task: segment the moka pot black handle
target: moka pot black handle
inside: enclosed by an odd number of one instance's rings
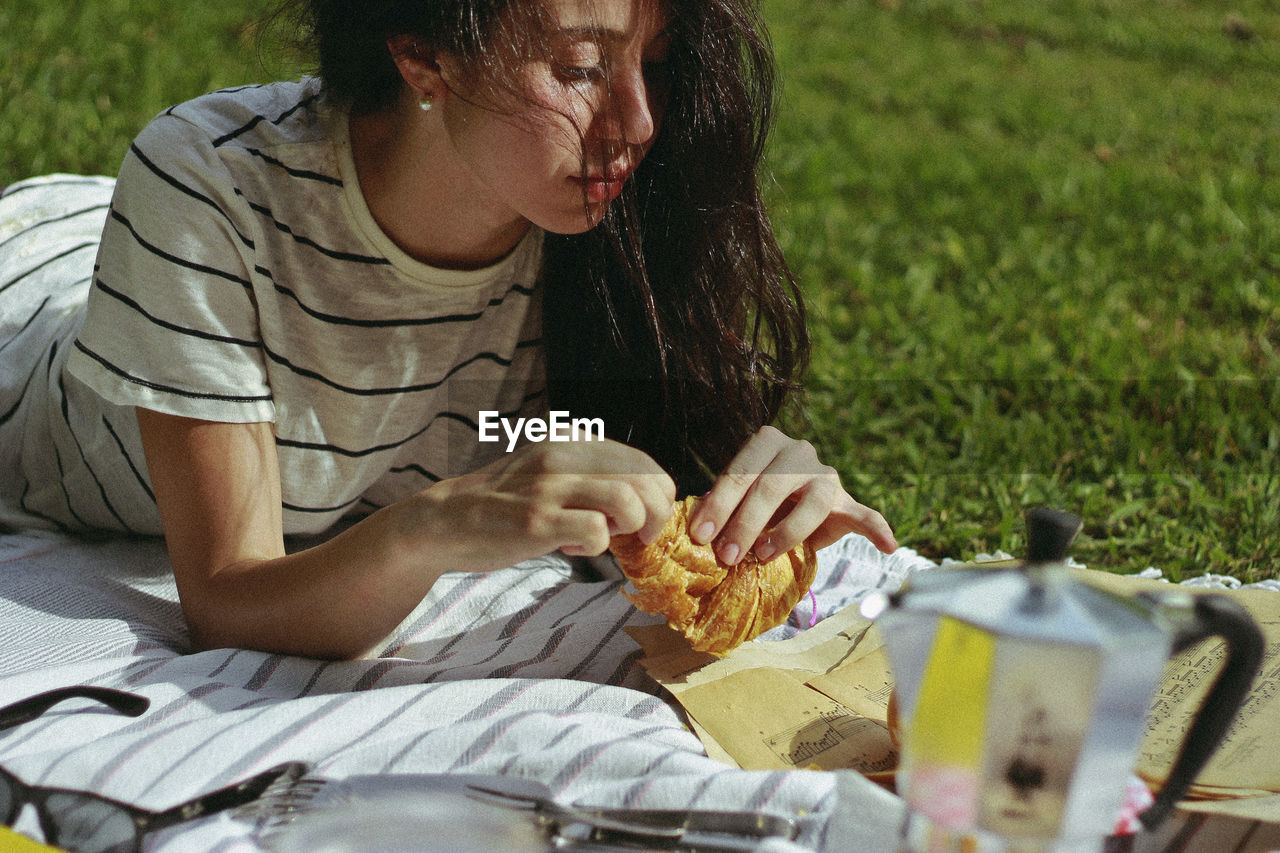
[[[1189,619],[1185,627],[1176,633],[1171,652],[1176,654],[1209,637],[1218,636],[1226,643],[1226,660],[1184,739],[1182,747],[1165,784],[1150,807],[1139,818],[1146,829],[1153,830],[1168,817],[1217,749],[1247,697],[1262,660],[1265,644],[1261,630],[1245,608],[1233,598],[1219,594],[1194,595]],[[1167,596],[1149,596],[1159,602]]]

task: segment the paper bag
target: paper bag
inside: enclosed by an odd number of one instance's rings
[[[889,779],[897,764],[897,751],[889,736],[886,721],[891,678],[878,633],[852,606],[788,641],[747,643],[721,658],[692,650],[684,638],[664,625],[627,629],[646,651],[641,665],[669,690],[690,716],[694,729],[712,755],[747,769],[854,769],[875,778]]]

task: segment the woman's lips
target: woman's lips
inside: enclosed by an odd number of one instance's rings
[[[582,189],[588,202],[595,203],[608,203],[618,198],[629,175],[626,171],[615,173],[611,172],[599,175],[590,175],[586,177],[576,176],[573,179]]]
[[[588,201],[601,203],[610,202],[615,199],[621,194],[624,183],[624,179],[588,178],[585,185]]]

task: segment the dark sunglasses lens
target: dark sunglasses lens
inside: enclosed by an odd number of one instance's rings
[[[44,802],[46,815],[51,818],[56,829],[57,838],[51,840],[60,848],[77,853],[130,853],[135,850],[137,837],[133,817],[123,809],[93,797],[61,792],[48,795]]]
[[[4,775],[0,773],[0,818],[4,820],[4,825],[10,825],[15,818],[17,794],[13,787],[13,783]]]

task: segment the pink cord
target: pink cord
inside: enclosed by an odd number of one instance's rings
[[[808,594],[812,602],[812,615],[808,627],[812,628],[818,622],[818,607],[816,597],[810,587]]]

